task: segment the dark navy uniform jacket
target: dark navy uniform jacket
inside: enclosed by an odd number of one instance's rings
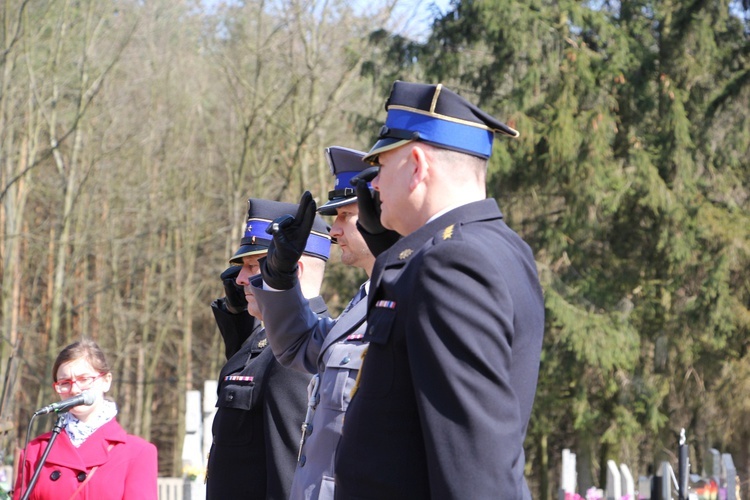
[[[219,380],[217,410],[213,424],[213,441],[207,467],[207,500],[239,499],[248,500],[288,500],[295,466],[301,425],[305,417],[307,402],[307,386],[311,376],[280,366],[269,347],[264,330],[254,321],[254,331],[222,368]],[[214,313],[225,340],[243,337],[245,333],[234,331],[236,327],[248,325],[244,317],[214,308]],[[319,314],[326,315],[327,309],[321,296],[310,300],[310,307]]]
[[[336,461],[336,499],[514,499],[531,498],[523,475],[525,459],[523,444],[536,388],[544,325],[544,304],[532,251],[505,223],[495,201],[490,199],[465,205],[450,211],[402,239],[377,258],[368,297],[368,329],[365,337],[370,343],[361,371],[358,389],[348,409]]]

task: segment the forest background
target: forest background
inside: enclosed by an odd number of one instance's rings
[[[96,339],[108,354],[114,373],[113,395],[125,428],[158,444],[160,475],[179,477],[186,391],[216,377],[223,360],[221,341],[208,304],[223,293],[219,277],[239,239],[248,196],[294,201],[307,188],[322,202],[332,182],[322,149],[333,144],[367,150],[385,117],[383,104],[393,80],[442,82],[522,132],[518,140],[498,140],[490,163],[488,188],[509,222],[533,247],[545,292],[547,321],[538,392],[526,442],[528,478],[535,498],[553,499],[559,486],[561,449],[577,453],[579,484],[603,486],[606,459],[629,464],[635,475],[666,459],[675,464],[679,430],[686,428],[694,473],[702,470],[709,447],[733,454],[747,497],[750,474],[750,153],[750,0],[453,0],[445,11],[433,8],[428,31],[396,0],[355,4],[340,0],[274,0],[201,3],[196,0],[3,0],[0,6],[0,296],[3,452],[6,463],[23,443],[31,412],[53,400],[50,368],[59,348],[84,335]],[[364,276],[342,266],[333,256],[323,293],[334,311],[341,309]],[[47,431],[51,423],[39,418],[32,434]]]

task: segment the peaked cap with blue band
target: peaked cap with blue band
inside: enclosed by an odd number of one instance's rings
[[[337,214],[336,208],[345,205],[356,202],[356,190],[351,185],[350,180],[370,166],[362,160],[365,154],[364,152],[337,146],[326,147],[325,153],[331,172],[335,177],[335,185],[333,190],[328,192],[329,201],[318,209],[318,213],[332,216]]]
[[[277,218],[287,214],[294,215],[298,209],[298,204],[261,199],[250,198],[248,202],[247,219],[244,226],[244,231],[239,248],[229,260],[230,264],[243,265],[242,257],[257,255],[267,252],[273,235],[266,233],[266,228]],[[329,227],[321,217],[316,216],[311,233],[308,239],[303,253],[327,261],[330,255],[331,239],[329,233]]]
[[[496,119],[462,97],[446,88],[441,84],[426,84],[395,81],[385,107],[388,112],[385,125],[381,128],[378,140],[363,160],[370,163],[375,163],[379,154],[399,147],[413,141],[424,142],[441,148],[453,150],[487,159],[491,154],[495,133],[518,138],[519,132]]]

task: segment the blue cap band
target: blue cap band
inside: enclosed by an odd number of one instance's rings
[[[241,244],[263,244],[267,247],[270,243],[272,237],[266,232],[266,228],[270,225],[271,221],[260,219],[251,218],[246,221],[245,231]]]
[[[306,243],[304,252],[308,254],[322,258],[326,260],[330,257],[331,239],[329,235],[323,235],[316,232],[311,232]]]
[[[247,222],[245,232],[241,243],[242,245],[257,244],[267,246],[270,244],[272,237],[265,231],[272,222],[267,220],[250,218]],[[304,253],[319,257],[327,260],[330,256],[331,239],[329,235],[312,231],[306,243]]]
[[[411,112],[406,110],[390,108],[388,112],[385,126],[397,129],[403,129],[419,133],[419,140],[452,149],[471,153],[488,159],[492,152],[494,132],[488,129],[445,120],[424,114]]]
[[[336,174],[336,179],[334,189],[336,190],[340,189],[351,188],[350,180],[361,172],[357,171],[344,171]]]

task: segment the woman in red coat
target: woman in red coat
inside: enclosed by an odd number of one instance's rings
[[[37,482],[29,498],[43,500],[87,499],[92,500],[126,499],[157,500],[157,451],[155,446],[139,437],[127,434],[116,420],[117,409],[115,403],[104,399],[104,395],[110,388],[112,376],[104,355],[98,345],[90,340],[83,340],[65,347],[58,356],[53,367],[54,388],[62,400],[74,397],[86,390],[94,396],[94,404],[73,407],[65,416],[64,431],[60,432],[42,468]],[[28,446],[19,467],[13,498],[18,500],[24,494],[37,465],[49,442],[52,432],[35,438]]]

